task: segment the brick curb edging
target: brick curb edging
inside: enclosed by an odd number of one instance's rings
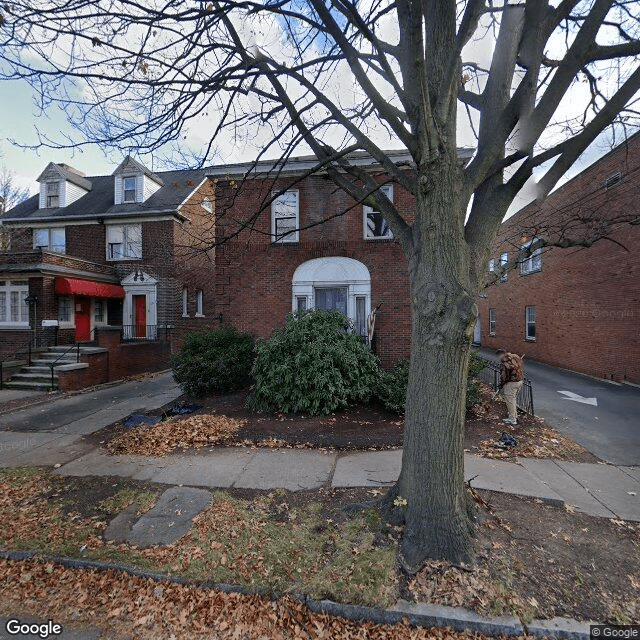
[[[289,594],[304,604],[315,613],[325,613],[357,622],[371,622],[375,624],[395,625],[406,619],[416,627],[449,627],[456,631],[469,631],[492,636],[520,636],[525,634],[541,638],[545,637],[561,640],[590,640],[589,624],[566,618],[554,618],[550,620],[534,620],[529,623],[522,623],[519,619],[507,616],[494,618],[484,617],[464,608],[427,604],[414,604],[400,599],[393,607],[385,609],[339,603],[327,600],[319,601],[303,594]],[[225,583],[197,582],[167,575],[148,572],[125,565],[55,556],[44,556],[32,551],[0,552],[0,558],[14,561],[37,559],[52,562],[68,568],[118,571],[126,574],[159,582],[166,582],[245,595],[259,595],[276,598],[278,594]]]

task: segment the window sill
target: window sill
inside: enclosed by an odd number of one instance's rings
[[[108,262],[115,262],[134,261],[141,261],[143,257],[132,257],[112,258],[108,258],[109,257],[106,258]]]
[[[379,242],[382,241],[392,241],[396,238],[393,237],[381,236],[379,237],[365,237],[364,240],[367,241]]]
[[[21,330],[29,330],[31,329],[29,324],[20,324],[0,323],[0,330],[10,331]]]
[[[185,318],[190,318],[190,315],[188,314],[182,314],[182,316],[180,317]]]
[[[194,317],[197,318],[204,318],[205,316],[204,314],[200,314],[196,313]]]
[[[536,338],[527,338],[529,337],[525,338],[525,342],[530,342],[534,343],[536,342]]]

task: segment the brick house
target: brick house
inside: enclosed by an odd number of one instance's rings
[[[479,301],[481,343],[488,348],[502,347],[538,361],[601,378],[640,383],[640,225],[625,224],[608,233],[611,240],[600,240],[589,248],[555,248],[534,254],[487,288]],[[488,267],[491,271],[512,260],[520,248],[536,238],[562,234],[566,237],[578,237],[587,230],[588,224],[625,217],[629,220],[638,215],[640,155],[640,134],[636,134],[554,192],[541,203],[531,203],[503,224]]]
[[[1,216],[2,228],[10,243],[0,255],[0,360],[7,360],[29,341],[39,347],[103,341],[112,344],[129,343],[147,347],[124,351],[111,365],[109,378],[167,366],[169,353],[185,331],[201,329],[212,322],[208,306],[212,301],[214,286],[206,267],[212,263],[213,251],[200,252],[212,232],[214,205],[214,184],[203,171],[173,171],[153,173],[129,156],[108,176],[86,176],[66,165],[50,163],[38,177],[39,193]]]
[[[323,172],[307,175],[315,163],[313,158],[291,158],[279,167],[275,178],[266,175],[274,163],[261,161],[255,167],[245,164],[210,168],[208,175],[217,181],[216,198],[216,234],[229,240],[216,248],[216,289],[214,299],[214,314],[222,318],[224,322],[263,338],[283,324],[287,314],[301,309],[318,308],[340,311],[352,321],[355,328],[366,340],[368,319],[377,306],[373,347],[385,367],[409,356],[411,325],[407,263],[400,246],[378,212],[356,201],[339,188]],[[397,184],[388,181],[388,177],[365,156],[350,159],[374,174],[389,198],[409,222],[415,217],[415,199]],[[397,165],[410,167],[410,157],[403,151],[388,154]]]

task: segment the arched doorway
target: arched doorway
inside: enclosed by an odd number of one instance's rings
[[[299,265],[294,274],[292,285],[292,308],[294,312],[306,309],[319,308],[330,311],[338,310],[352,321],[357,332],[363,336],[367,335],[366,324],[367,318],[371,311],[371,287],[369,271],[365,265],[354,259],[343,257],[324,257],[310,260]]]

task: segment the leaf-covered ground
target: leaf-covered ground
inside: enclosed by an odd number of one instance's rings
[[[160,424],[127,429],[119,422],[87,437],[91,443],[104,445],[111,454],[166,455],[174,451],[216,446],[256,446],[273,448],[284,447],[354,450],[368,450],[394,448],[402,445],[404,421],[402,417],[390,413],[375,405],[351,407],[328,416],[317,417],[277,414],[273,415],[256,413],[246,407],[247,391],[232,394],[195,399],[184,397],[181,402],[201,405],[196,414],[186,418],[167,416]],[[465,428],[465,450],[484,457],[508,459],[518,457],[555,458],[572,461],[593,462],[598,459],[582,447],[544,423],[540,418],[520,414],[518,426],[505,425],[501,420],[507,415],[504,401],[492,399],[493,393],[487,385],[481,385],[481,401],[468,412]],[[502,433],[515,437],[516,446],[505,446],[501,441]]]
[[[383,524],[374,508],[344,511],[345,505],[377,499],[382,489],[319,490],[302,492],[239,490],[215,493],[211,507],[196,518],[191,531],[173,545],[146,549],[107,542],[101,537],[110,519],[132,504],[139,514],[153,506],[163,486],[117,478],[61,478],[39,468],[0,471],[0,549],[36,549],[44,555],[61,555],[119,563],[202,582],[232,583],[270,594],[300,593],[355,604],[387,606],[399,598],[470,608],[486,615],[514,614],[522,618],[566,616],[584,620],[626,622],[640,619],[640,531],[637,524],[595,518],[515,496],[485,492],[475,495],[479,509],[474,565],[459,568],[435,561],[411,578],[397,571],[394,550],[400,531]],[[312,638],[373,637],[396,639],[412,637],[406,628],[392,630],[366,626],[368,635],[356,635],[357,626],[325,617],[321,619],[288,600],[233,596],[187,586],[166,585],[118,575],[63,569],[50,561],[1,562],[0,572],[0,615],[19,612],[101,625],[105,629],[135,629],[134,638],[197,637],[205,628],[218,630],[220,637]],[[292,624],[291,610],[301,622]]]

